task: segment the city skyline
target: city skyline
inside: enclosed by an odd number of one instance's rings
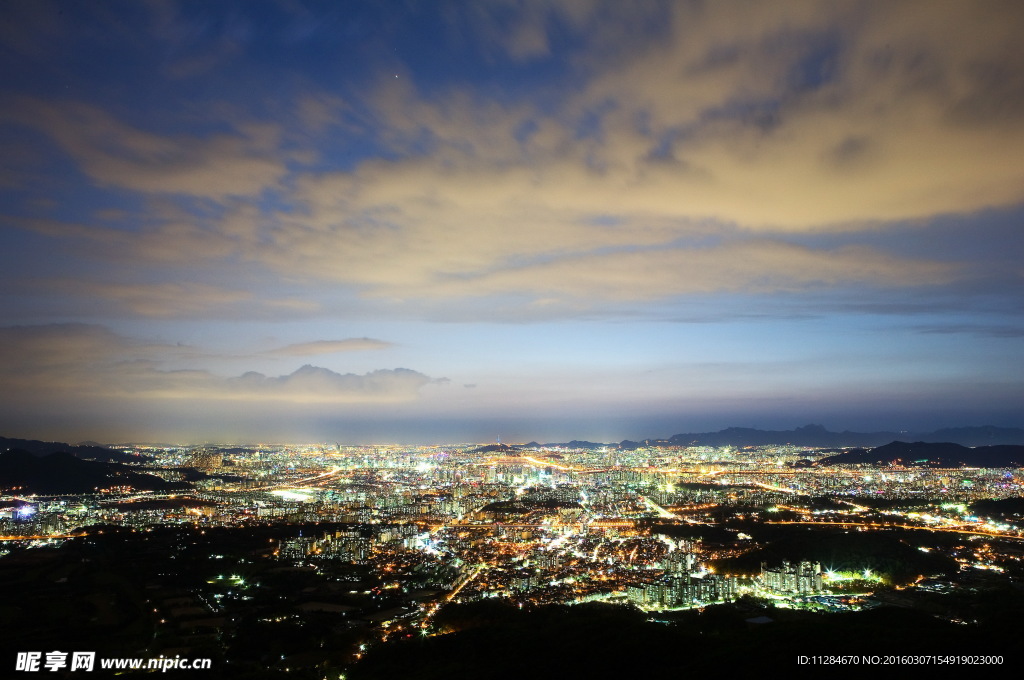
[[[927,430],[966,425],[1024,426],[1023,220],[1024,207],[1024,50],[1018,36],[1024,13],[1016,4],[894,3],[471,3],[97,3],[13,2],[0,37],[3,164],[0,174],[0,353],[0,434],[13,438],[117,441],[615,441],[741,426],[786,430],[814,421],[834,430]]]

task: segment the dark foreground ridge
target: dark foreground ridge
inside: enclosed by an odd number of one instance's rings
[[[98,489],[109,489],[115,487],[131,487],[137,490],[152,490],[156,491],[191,488],[190,484],[182,482],[168,482],[157,476],[137,471],[119,463],[107,463],[83,460],[63,451],[39,456],[27,451],[15,449],[0,453],[0,489],[17,491],[26,494],[40,494],[45,495],[91,493]]]
[[[82,459],[106,462],[135,463],[150,462],[152,457],[136,453],[107,448],[95,442],[86,442],[76,445],[60,442],[42,441],[0,437],[0,452],[18,449],[40,456],[61,452],[65,452]]]
[[[664,677],[695,677],[701,673],[728,678],[739,672],[763,674],[767,668],[785,669],[785,675],[826,677],[819,668],[800,668],[797,657],[809,654],[862,655],[955,653],[955,649],[979,655],[981,649],[1004,655],[1020,647],[1009,625],[1012,614],[994,605],[989,624],[965,632],[962,626],[944,622],[921,612],[891,607],[862,612],[830,615],[761,608],[742,602],[683,612],[663,613],[664,622],[651,622],[639,611],[606,605],[551,606],[526,611],[495,601],[450,607],[440,623],[451,633],[429,638],[415,637],[371,652],[345,676],[351,680],[416,677],[425,680],[456,678],[533,679]]]
[[[819,465],[860,464],[872,464],[876,465],[899,464],[906,466],[921,466],[945,468],[962,467],[997,468],[1024,466],[1024,446],[1010,445],[986,446],[971,448],[948,442],[939,443],[895,441],[870,450],[853,450],[825,458],[819,461]]]

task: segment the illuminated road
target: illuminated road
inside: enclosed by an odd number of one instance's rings
[[[464,587],[475,579],[481,572],[487,568],[486,564],[480,563],[473,572],[460,582],[455,589],[445,597],[443,602],[438,602],[432,605],[417,624],[420,628],[425,629],[428,627],[430,619],[446,604],[452,601]]]
[[[40,540],[76,538],[86,536],[89,534],[83,533],[78,534],[54,535],[11,536],[0,536],[0,541]]]
[[[296,488],[317,483],[317,481],[324,481],[329,477],[336,475],[344,469],[339,466],[335,466],[334,468],[326,472],[306,478],[286,482],[278,484],[272,484],[261,488],[261,490],[268,489],[279,489]]]
[[[832,526],[841,527],[862,527],[873,530],[889,528],[898,528],[912,530],[923,530],[937,532],[987,536],[1015,540],[1024,540],[1024,536],[1020,536],[982,530],[972,530],[938,527],[930,527],[914,525],[896,524],[876,524],[857,522],[825,522],[803,521],[768,521],[764,524],[782,524],[805,525],[824,527]]]
[[[581,468],[570,467],[547,461],[543,461],[533,457],[527,456],[522,456],[521,458],[526,461],[535,465],[545,467],[552,467],[564,471],[569,471],[578,472],[585,471]]]
[[[669,519],[682,520],[682,518],[654,502],[646,496],[640,496],[639,498],[652,510],[656,512],[661,517],[665,519]]]
[[[759,482],[753,482],[754,485],[764,488],[768,490],[796,495],[800,493],[800,492],[787,488],[775,486]]]

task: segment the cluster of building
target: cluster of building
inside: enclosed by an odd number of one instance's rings
[[[697,577],[690,575],[665,575],[649,583],[638,584],[628,587],[628,598],[631,603],[642,608],[664,609],[685,608],[710,603],[734,600],[737,594],[737,578],[707,574]]]
[[[280,447],[184,448],[134,447],[133,452],[154,458],[145,468],[170,480],[198,477],[192,491],[172,493],[132,491],[46,498],[11,496],[0,510],[0,530],[6,538],[50,543],[96,523],[137,527],[174,524],[239,527],[282,523],[342,525],[330,530],[309,530],[279,542],[274,551],[278,560],[306,565],[335,561],[416,577],[418,583],[444,590],[458,588],[457,598],[467,600],[496,597],[545,602],[626,601],[648,608],[684,607],[733,599],[743,587],[794,595],[821,593],[825,587],[820,565],[804,563],[764,566],[758,578],[745,582],[708,572],[708,562],[747,551],[742,534],[730,543],[702,541],[694,527],[715,526],[717,510],[736,507],[773,510],[803,496],[907,498],[928,494],[946,499],[1021,495],[1023,480],[1019,470],[821,470],[788,464],[824,457],[824,453],[797,447],[601,449],[514,450],[508,447],[353,447],[331,446]],[[685,526],[698,537],[681,541],[651,530],[653,521]],[[848,502],[839,521],[870,526],[855,515],[867,509]],[[934,518],[902,514],[898,520],[935,527]],[[794,521],[837,521],[807,512]],[[1017,526],[997,530],[1020,533]]]
[[[824,590],[822,570],[820,564],[807,561],[801,561],[797,563],[783,562],[779,565],[771,566],[762,562],[760,579],[762,586],[771,592],[800,595],[817,594]]]

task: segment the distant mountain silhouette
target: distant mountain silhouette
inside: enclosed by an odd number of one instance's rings
[[[93,442],[84,442],[78,445],[72,445],[61,442],[50,442],[0,437],[0,451],[19,449],[38,455],[45,455],[57,452],[67,452],[78,458],[107,462],[132,462],[137,463],[153,461],[151,456],[138,455],[122,451],[105,448]]]
[[[0,489],[14,489],[27,494],[60,494],[89,493],[95,490],[115,486],[129,486],[141,490],[163,490],[191,488],[189,484],[178,482],[168,482],[154,475],[138,472],[123,464],[89,461],[78,458],[66,452],[58,452],[40,456],[22,449],[14,449],[0,453]]]
[[[907,466],[950,467],[984,467],[989,468],[1012,467],[1021,467],[1024,462],[1024,446],[1011,445],[984,446],[973,448],[965,447],[955,443],[916,442],[912,443],[897,441],[869,450],[860,449],[846,452],[819,460],[820,465],[851,464],[883,464],[898,463]]]
[[[695,433],[677,434],[666,440],[648,440],[640,445],[713,446],[730,446],[783,445],[826,447],[877,447],[893,441],[914,441],[940,443],[953,442],[966,446],[1024,445],[1024,428],[1003,428],[991,426],[948,428],[933,432],[917,433],[881,431],[877,432],[832,432],[820,425],[811,424],[788,431],[775,431],[733,427],[711,433]],[[621,442],[623,448],[636,442]]]
[[[689,446],[737,446],[786,445],[841,449],[851,447],[872,448],[896,441],[914,441],[936,443],[954,443],[971,447],[1006,445],[1024,445],[1024,429],[983,426],[948,428],[921,433],[887,431],[865,432],[833,432],[819,424],[809,424],[792,430],[780,431],[733,427],[714,432],[676,434],[668,438],[650,438],[637,441],[625,440],[617,443],[600,443],[582,440],[573,440],[569,442],[539,444],[534,440],[520,448],[546,448],[597,449],[607,447],[629,450],[646,447]],[[514,451],[517,447],[501,444],[496,444],[474,450],[475,452]]]

